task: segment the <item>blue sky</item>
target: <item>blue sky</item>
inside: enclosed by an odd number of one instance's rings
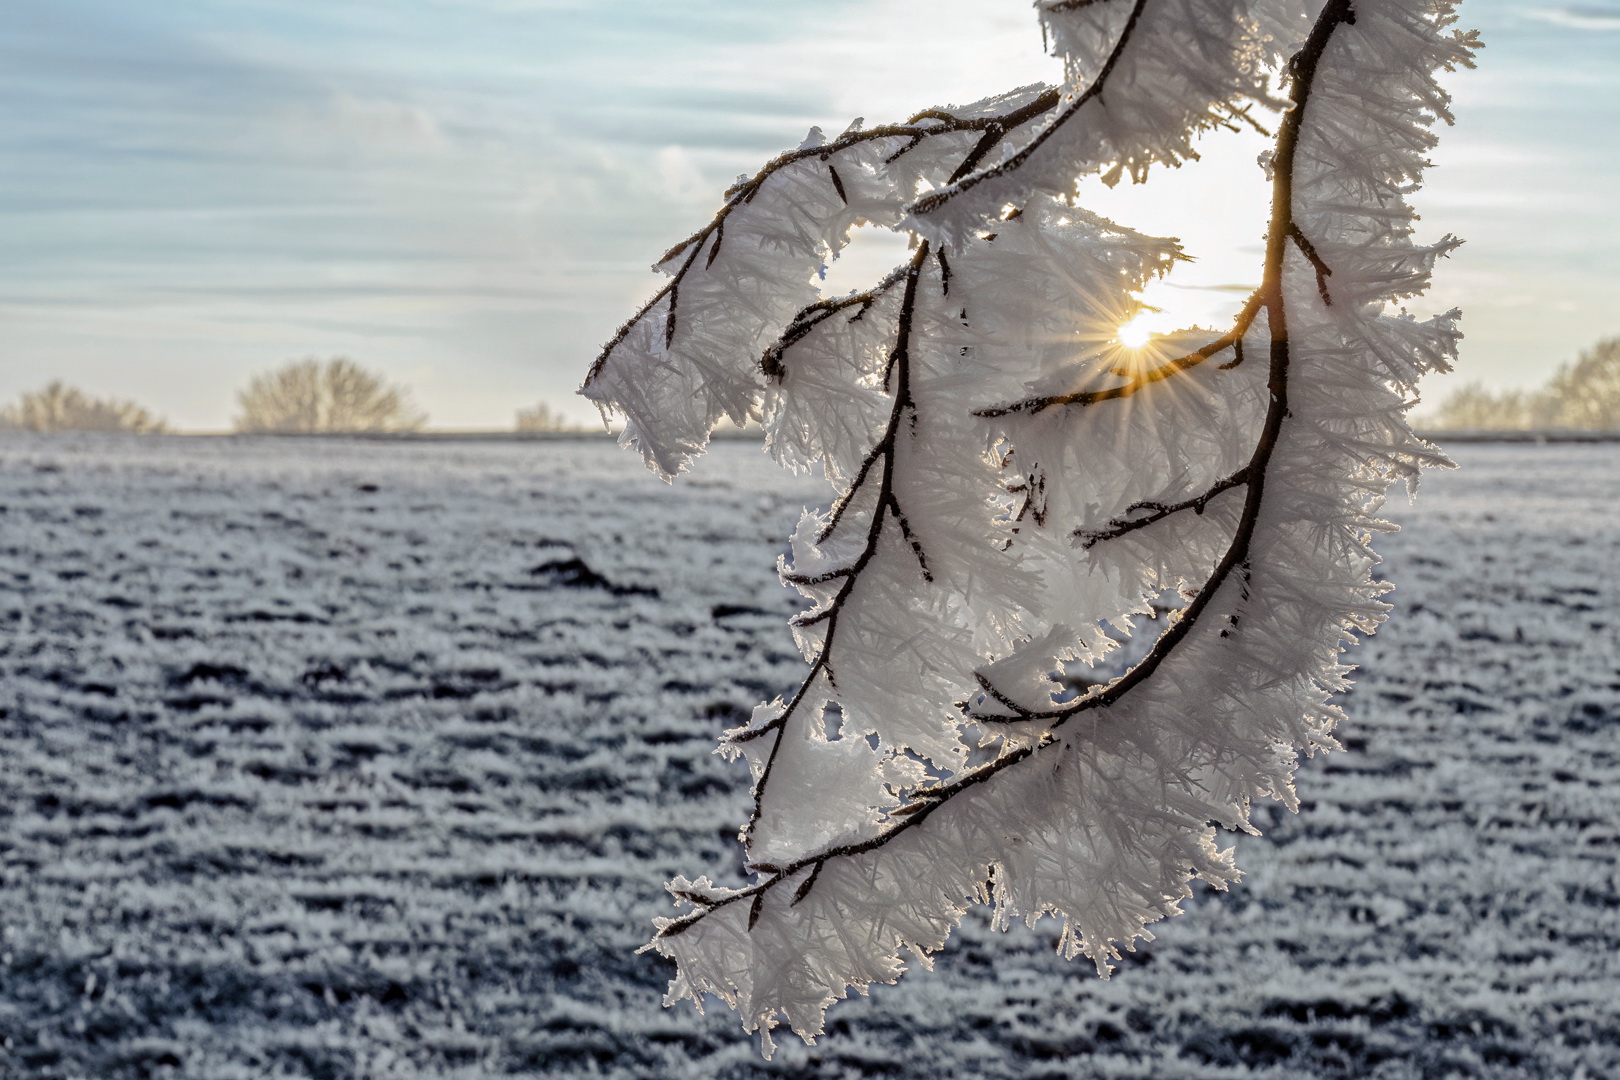
[[[839,130],[856,114],[875,121],[1057,75],[1024,0],[822,0],[814,5],[768,5],[752,0],[188,0],[135,5],[107,0],[15,4],[0,27],[0,399],[57,378],[144,402],[185,429],[222,429],[249,374],[298,356],[347,354],[409,385],[439,427],[506,427],[515,408],[542,399],[588,416],[572,392],[597,346],[655,285],[649,261],[705,219],[730,178],[800,140],[811,123]],[[1480,70],[1453,77],[1459,127],[1446,132],[1423,205],[1425,233],[1465,236],[1429,306],[1466,309],[1463,378],[1532,386],[1599,337],[1620,333],[1620,208],[1614,178],[1620,155],[1620,0],[1554,6],[1514,0],[1466,0],[1463,20],[1487,35]],[[1264,190],[1255,182],[1254,147],[1234,137],[1209,141],[1206,161],[1137,190],[1098,194],[1098,206],[1127,224],[1182,237],[1202,260],[1154,295],[1158,303],[1210,318],[1252,274]]]

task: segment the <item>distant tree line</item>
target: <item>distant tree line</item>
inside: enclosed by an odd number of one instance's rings
[[[409,391],[347,357],[337,356],[324,360],[308,356],[254,376],[236,396],[238,413],[233,419],[233,431],[244,434],[408,433],[422,430],[428,415],[413,404]],[[57,379],[39,390],[24,393],[9,404],[0,405],[0,431],[165,433],[174,431],[165,420],[135,402],[111,397],[95,397]],[[513,430],[522,433],[574,433],[589,430],[544,401],[516,411]]]
[[[1543,388],[1530,391],[1509,390],[1495,394],[1478,383],[1467,384],[1454,392],[1439,407],[1433,417],[1434,427],[1451,430],[1498,430],[1553,429],[1602,430],[1620,429],[1620,337],[1611,337],[1581,353],[1575,362],[1563,365]]]
[[[427,414],[413,405],[408,389],[396,386],[348,357],[304,358],[253,377],[237,397],[239,412],[232,425],[236,433],[315,434],[415,432],[426,426]],[[1610,337],[1581,353],[1576,361],[1563,365],[1542,389],[1493,392],[1477,381],[1458,388],[1429,417],[1430,426],[1445,430],[1620,429],[1620,337]],[[131,400],[93,396],[58,380],[0,407],[0,430],[107,432],[158,434],[173,431],[164,419]],[[514,429],[519,432],[579,432],[585,429],[542,401],[516,411]]]

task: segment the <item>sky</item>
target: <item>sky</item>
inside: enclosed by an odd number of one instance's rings
[[[509,428],[514,410],[543,400],[582,421],[595,415],[573,392],[600,345],[659,283],[648,264],[709,218],[731,178],[802,140],[811,124],[839,132],[857,115],[872,123],[1058,76],[1026,0],[822,0],[805,6],[740,0],[377,0],[56,0],[11,6],[0,28],[0,401],[55,379],[142,403],[184,430],[223,430],[250,375],[299,357],[347,355],[409,387],[437,428]],[[1465,309],[1460,375],[1426,391],[1432,398],[1469,379],[1500,387],[1533,387],[1598,339],[1620,332],[1620,1],[1465,0],[1462,18],[1486,37],[1478,70],[1449,76],[1458,126],[1444,131],[1421,207],[1421,237],[1464,236],[1422,310]],[[1175,324],[1222,319],[1256,276],[1266,193],[1255,164],[1258,135],[1206,137],[1202,161],[1129,190],[1083,186],[1086,204],[1134,228],[1181,237],[1197,259],[1149,295]],[[831,275],[828,288],[851,288],[896,255],[895,245],[865,237]]]

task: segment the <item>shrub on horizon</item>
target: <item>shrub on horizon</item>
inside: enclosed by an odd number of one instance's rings
[[[342,356],[323,361],[310,357],[254,377],[247,388],[237,394],[240,415],[233,422],[237,433],[270,433],[293,434],[410,432],[422,429],[428,417],[410,403],[408,391],[388,384],[381,376]]]
[[[576,432],[586,430],[581,426],[572,422],[561,412],[553,410],[549,404],[543,401],[532,407],[520,409],[516,412],[514,429],[518,432]]]
[[[1522,391],[1510,390],[1494,393],[1478,381],[1465,384],[1454,390],[1435,411],[1431,424],[1439,430],[1466,431],[1471,430],[1484,431],[1526,430],[1533,426],[1531,418],[1531,396]]]
[[[40,390],[23,393],[16,402],[0,408],[0,429],[24,430],[38,432],[123,432],[139,434],[165,433],[169,430],[166,422],[134,402],[109,397],[103,398],[93,397],[56,379]]]
[[[1561,366],[1543,392],[1550,426],[1573,429],[1598,430],[1620,430],[1620,336],[1605,339],[1581,353],[1576,361]]]

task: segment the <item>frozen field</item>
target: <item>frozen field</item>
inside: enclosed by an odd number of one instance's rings
[[[796,680],[801,667],[783,622],[794,600],[774,582],[773,559],[800,507],[826,492],[777,472],[750,444],[724,444],[673,490],[605,442],[457,443],[0,437],[0,1077],[382,1078],[519,1076],[744,1077],[1528,1078],[1620,1078],[1620,446],[1458,446],[1462,472],[1429,476],[1417,506],[1392,505],[1407,531],[1381,541],[1399,612],[1362,651],[1343,752],[1303,768],[1301,814],[1270,813],[1266,837],[1240,840],[1241,887],[1200,898],[1107,984],[1052,955],[1050,928],[996,935],[971,920],[929,971],[832,1009],[831,1034],[811,1049],[791,1040],[767,1066],[727,1010],[661,1009],[665,962],[632,953],[668,906],[661,882],[676,870],[735,878],[745,777],[709,752],[717,731]]]

